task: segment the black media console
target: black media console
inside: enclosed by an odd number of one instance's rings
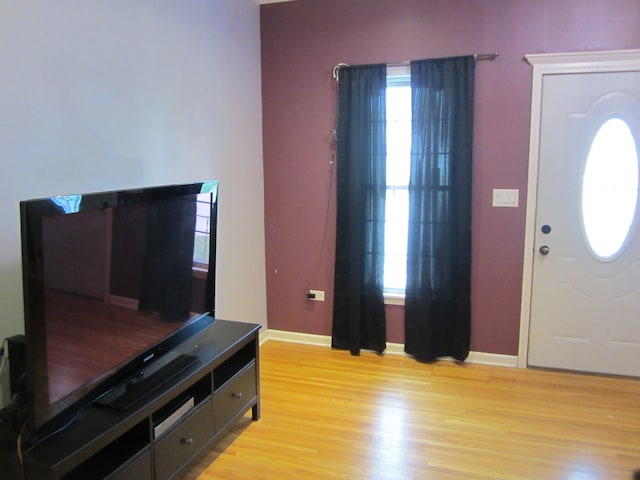
[[[96,404],[83,409],[76,420],[65,430],[31,447],[25,445],[22,459],[25,480],[72,479],[146,480],[175,478],[202,456],[218,440],[251,408],[254,422],[260,418],[259,347],[259,325],[221,320],[216,320],[213,324],[175,348],[173,353],[197,357],[197,362],[177,377],[169,381],[153,394],[127,409],[118,409]],[[7,441],[0,444],[0,469],[3,479],[18,478],[16,443]]]

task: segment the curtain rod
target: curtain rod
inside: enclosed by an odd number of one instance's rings
[[[499,52],[492,52],[494,53],[473,54],[474,60],[478,61],[489,60],[495,60],[499,56]],[[332,68],[332,74],[334,79],[338,80],[338,73],[340,68],[345,67],[349,67],[350,65],[346,63],[339,63]],[[411,61],[407,60],[408,61],[403,61],[387,63],[388,66],[404,66],[409,65]]]
[[[499,52],[494,52],[492,53],[478,54],[474,54],[474,59],[478,61],[485,60],[494,60],[499,56]]]

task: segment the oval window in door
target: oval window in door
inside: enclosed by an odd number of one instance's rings
[[[593,139],[584,169],[582,191],[582,213],[583,225],[588,244],[595,256],[603,260],[611,260],[621,253],[631,233],[635,220],[638,192],[638,155],[635,141],[629,125],[621,118],[615,117],[607,120],[601,125]]]

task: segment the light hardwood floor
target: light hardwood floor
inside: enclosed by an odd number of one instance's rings
[[[262,418],[254,423],[247,415],[232,432],[184,476],[184,480],[255,479],[446,479],[503,479],[630,480],[635,469],[640,469],[640,380],[545,371],[440,362],[425,365],[405,356],[364,353],[359,357],[327,348],[270,341],[261,346],[261,382]]]

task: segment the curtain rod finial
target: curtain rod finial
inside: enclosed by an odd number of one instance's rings
[[[339,72],[340,68],[345,67],[349,67],[350,65],[346,63],[338,63],[333,67],[332,72],[333,78],[337,81],[339,81]]]

